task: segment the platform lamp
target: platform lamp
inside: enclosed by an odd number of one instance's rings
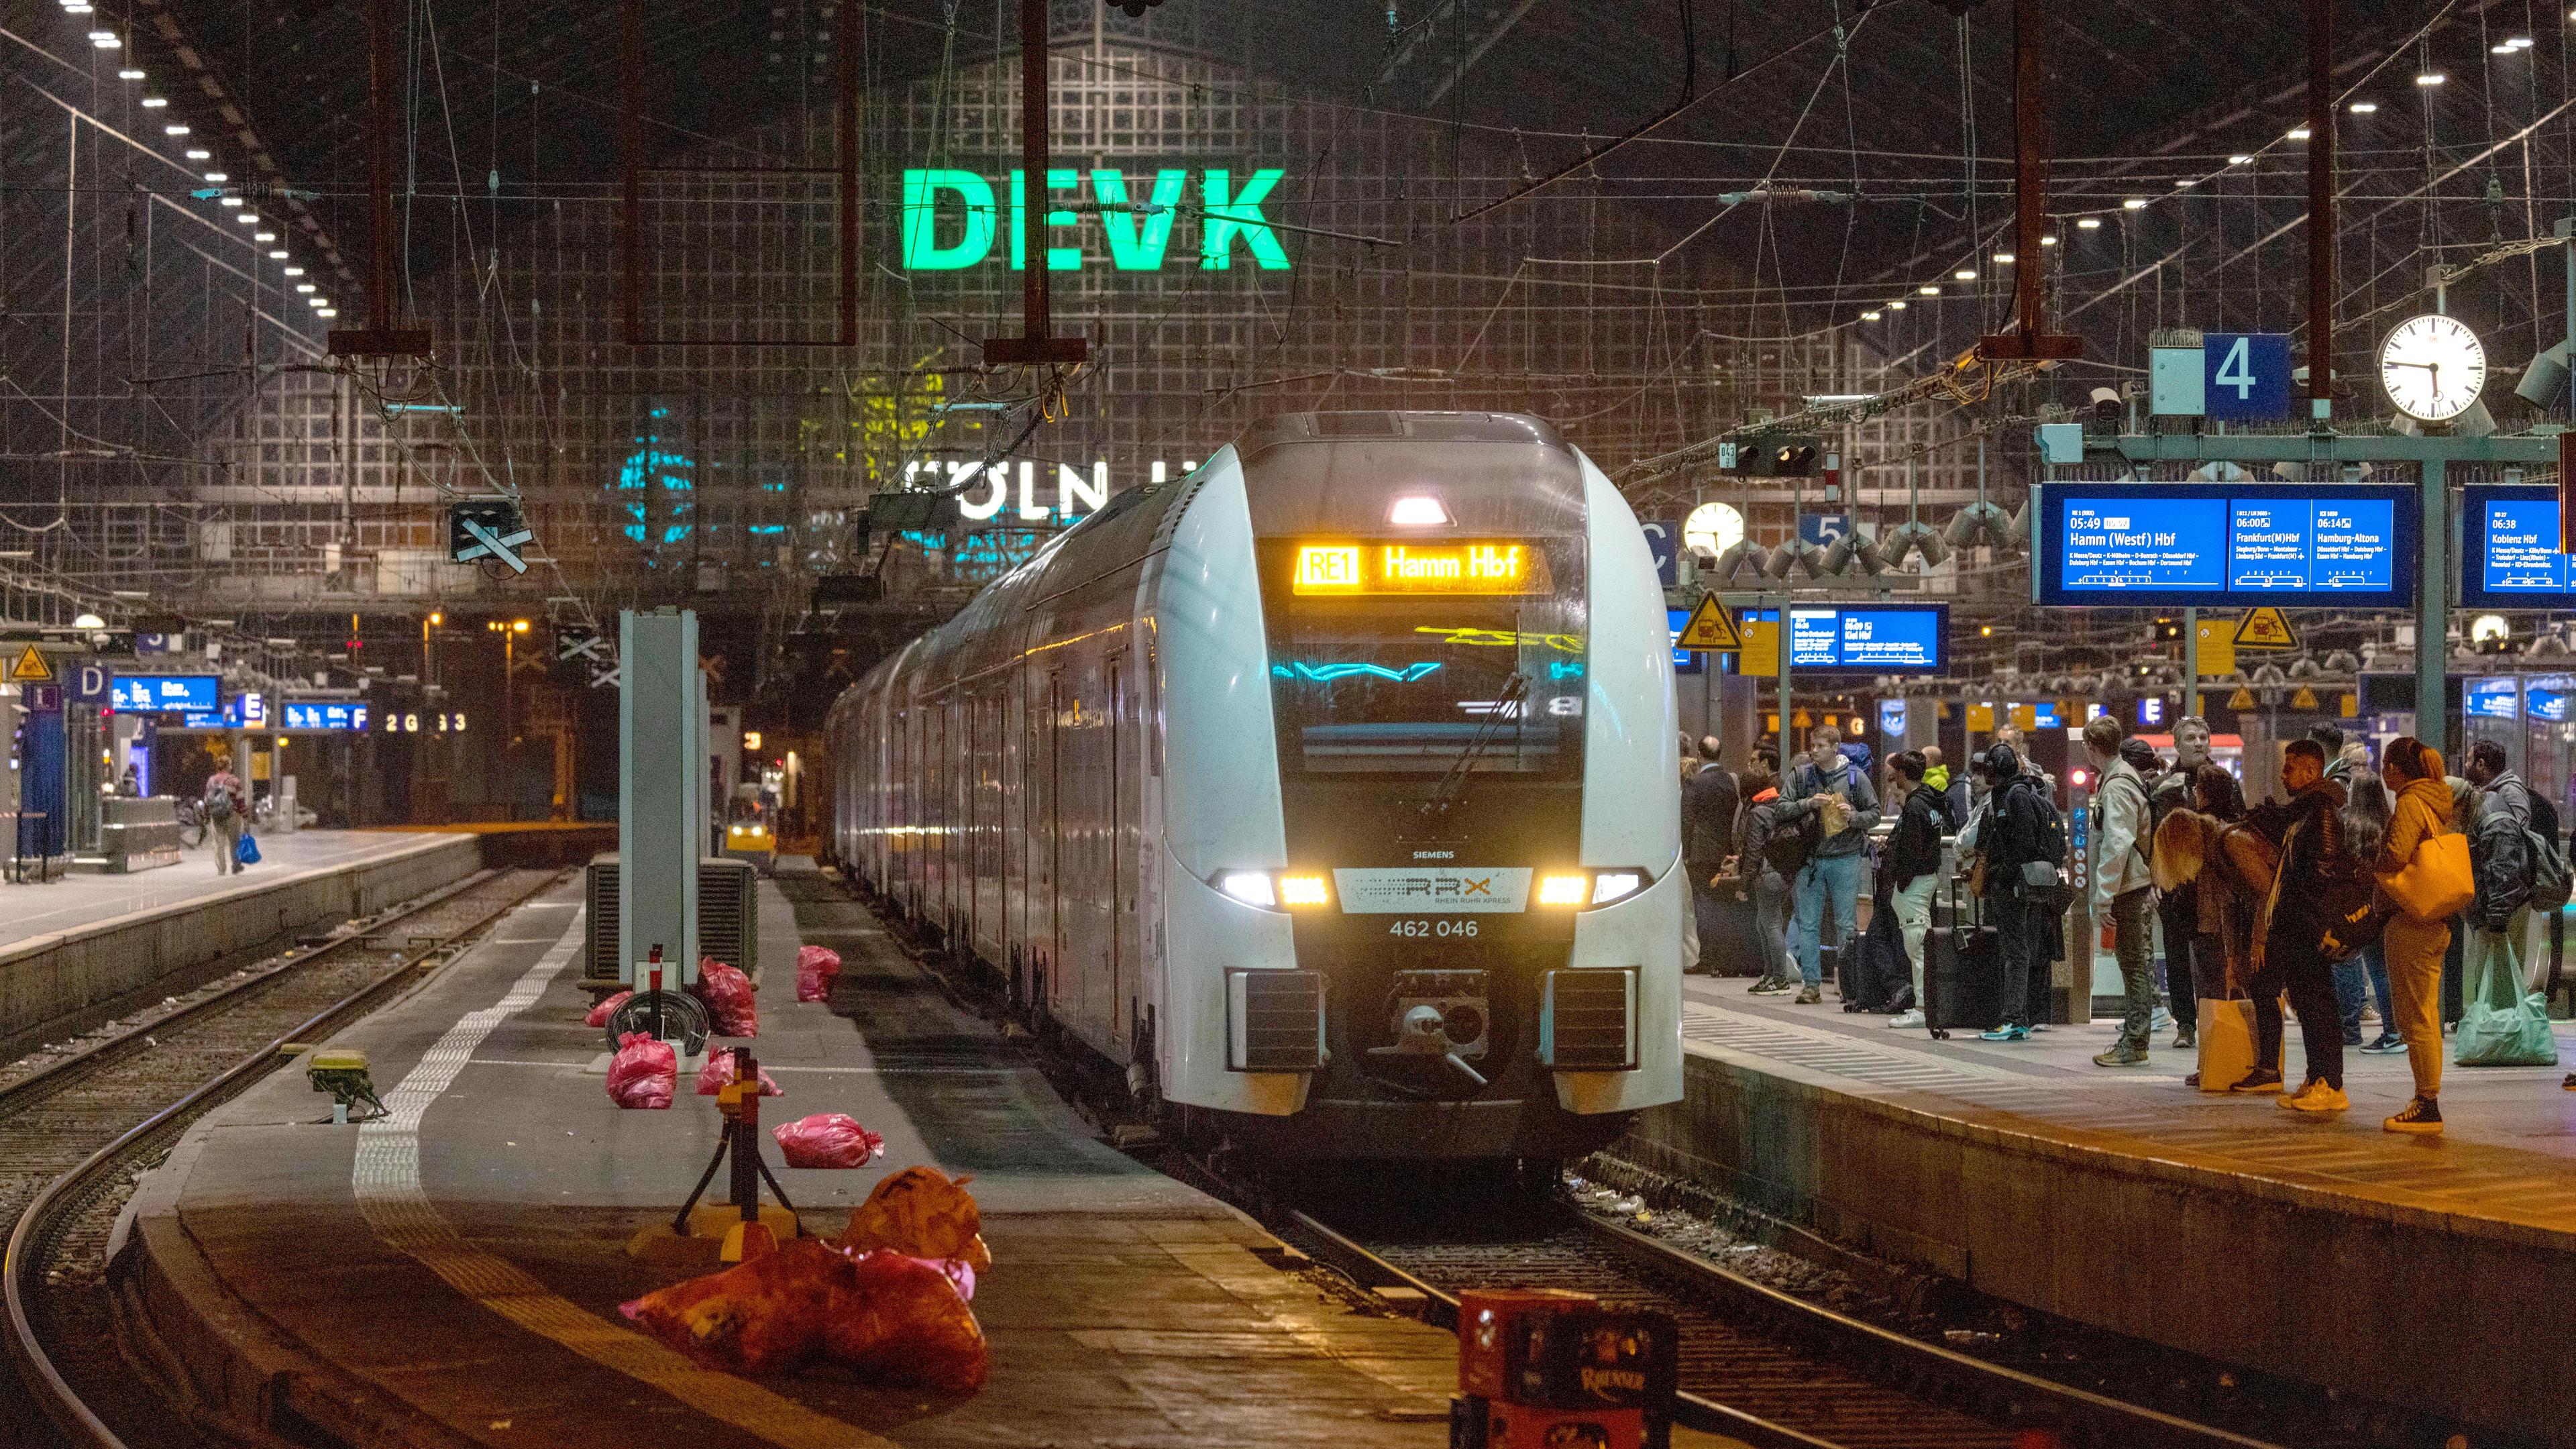
[[[1912,519],[1887,531],[1879,545],[1882,556],[1890,567],[1901,566],[1909,554],[1919,555],[1926,569],[1940,567],[1947,559],[1950,551],[1939,530],[1932,525],[1919,519]]]
[[[1848,575],[1856,562],[1869,577],[1876,577],[1885,571],[1888,565],[1875,540],[1861,535],[1856,526],[1838,538],[1823,554],[1820,566],[1826,574],[1838,577]]]
[[[1989,500],[1981,499],[1964,507],[1951,521],[1945,531],[1946,540],[1954,548],[1969,548],[1983,542],[2001,548],[2009,542],[2010,518],[1999,505]]]
[[[1794,570],[1802,569],[1810,580],[1821,579],[1826,575],[1823,566],[1824,550],[1793,537],[1772,549],[1763,562],[1762,572],[1773,580],[1786,580]]]

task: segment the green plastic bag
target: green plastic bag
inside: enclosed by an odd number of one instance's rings
[[[2455,1062],[2462,1066],[2527,1066],[2556,1064],[2559,1058],[2543,993],[2523,991],[2521,971],[2510,936],[2477,930],[2468,943],[2474,963],[2469,969],[2462,1016],[2456,1029]]]

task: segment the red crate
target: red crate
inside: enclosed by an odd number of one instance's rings
[[[1461,1292],[1458,1314],[1460,1393],[1495,1399],[1510,1398],[1518,1377],[1517,1354],[1526,1337],[1520,1325],[1532,1315],[1596,1306],[1598,1300],[1591,1295],[1562,1290],[1471,1290]]]

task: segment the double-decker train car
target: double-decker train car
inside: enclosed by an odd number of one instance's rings
[[[1680,1096],[1679,948],[1689,889],[1679,866],[1676,724],[1664,599],[1640,527],[1604,474],[1538,419],[1482,413],[1346,412],[1265,420],[1189,476],[1124,491],[845,691],[830,718],[837,860],[858,882],[948,948],[988,963],[1033,1022],[1116,1065],[1176,1131],[1274,1156],[1563,1159],[1607,1143],[1633,1112]]]

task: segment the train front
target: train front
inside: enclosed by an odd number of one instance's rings
[[[1226,1071],[1297,1082],[1234,1128],[1275,1151],[1374,1157],[1572,1157],[1613,1139],[1631,1111],[1679,1096],[1678,984],[1681,911],[1672,695],[1663,598],[1635,519],[1600,472],[1536,420],[1489,414],[1329,414],[1265,424],[1238,448],[1260,608],[1277,789],[1234,789],[1218,808],[1277,814],[1277,857],[1222,865],[1205,875],[1214,896],[1290,953],[1236,961],[1224,979]]]

